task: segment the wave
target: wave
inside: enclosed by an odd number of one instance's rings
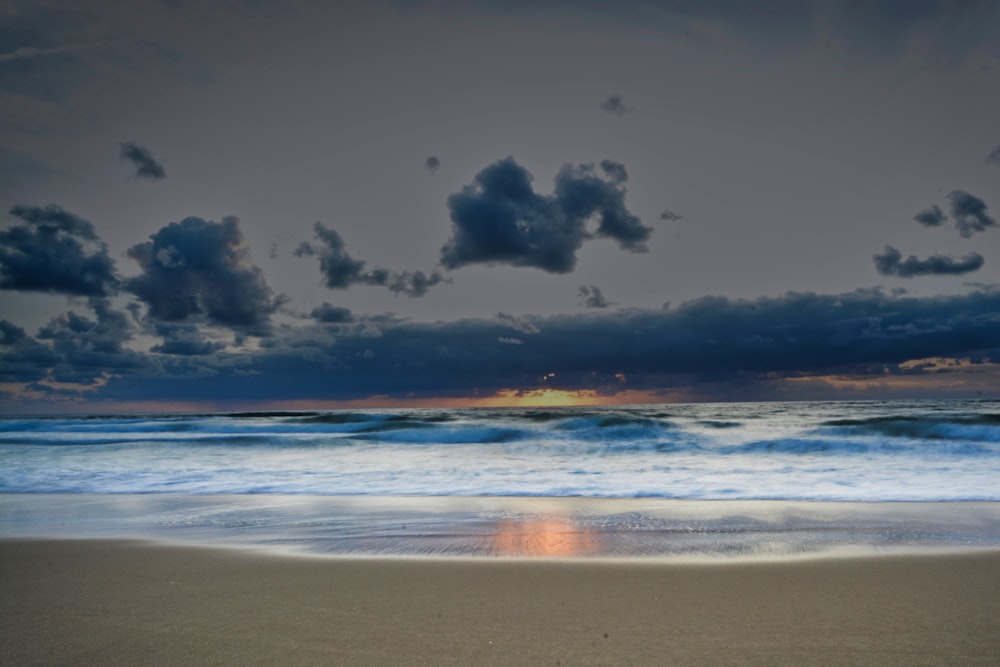
[[[831,435],[851,436],[856,435],[874,435],[898,438],[933,440],[951,440],[1000,442],[1000,414],[977,414],[927,417],[905,416],[882,416],[860,419],[839,419],[823,422],[820,430]]]

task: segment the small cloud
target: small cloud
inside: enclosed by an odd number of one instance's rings
[[[351,310],[345,307],[334,306],[326,302],[311,311],[310,316],[320,322],[325,323],[349,323],[353,321],[353,316]]]
[[[659,217],[661,220],[672,221],[678,221],[684,217],[668,209],[661,212]]]
[[[985,160],[986,164],[993,164],[1000,167],[1000,144],[995,149],[988,154]]]
[[[377,267],[370,270],[365,269],[367,263],[363,260],[353,258],[346,252],[346,244],[336,230],[327,227],[321,222],[315,222],[314,229],[317,241],[313,243],[302,242],[293,253],[298,257],[319,257],[320,269],[326,287],[344,289],[356,284],[362,284],[385,287],[396,294],[402,293],[414,298],[425,296],[430,288],[444,282],[449,282],[437,270],[428,275],[421,271],[410,271],[396,272]]]
[[[997,225],[996,220],[987,214],[987,206],[983,200],[965,191],[957,189],[948,194],[951,215],[955,222],[955,226],[963,238],[968,238],[978,232]]]
[[[148,149],[133,142],[129,141],[120,143],[120,159],[130,162],[136,169],[135,175],[140,178],[155,180],[159,180],[166,177],[166,173],[164,167],[159,163]]]
[[[498,341],[502,344],[513,345],[520,345],[524,344],[524,341],[520,339],[512,337],[499,337]]]
[[[440,166],[440,159],[437,157],[432,155],[425,159],[425,167],[429,172],[434,173]]]
[[[885,252],[872,256],[877,270],[880,274],[908,278],[925,275],[959,275],[977,270],[983,266],[984,262],[983,256],[977,253],[971,253],[961,258],[956,258],[938,254],[934,254],[923,261],[912,255],[903,261],[901,252],[894,247],[886,245]]]
[[[612,304],[606,300],[599,288],[593,285],[588,286],[584,285],[579,287],[578,292],[578,298],[580,305],[590,308],[606,308]]]
[[[933,205],[929,208],[921,211],[913,216],[913,219],[924,226],[935,227],[942,225],[948,219],[946,215],[939,206]]]
[[[601,103],[600,108],[604,111],[613,115],[622,116],[627,113],[634,111],[635,109],[626,105],[623,100],[622,96],[618,94],[611,95]]]

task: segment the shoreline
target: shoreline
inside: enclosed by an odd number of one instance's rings
[[[455,664],[598,664],[993,665],[1000,652],[1000,552],[712,563],[633,560],[346,557],[302,558],[255,551],[171,545],[130,540],[57,540],[1,539],[0,544],[0,641],[5,647],[1,664],[357,664],[362,665]]]
[[[381,496],[223,495],[0,494],[0,538],[76,538],[141,539],[196,546],[226,546],[305,555],[397,557],[526,557],[583,559],[764,560],[918,552],[947,553],[967,550],[1000,549],[1000,502],[955,502],[861,503],[810,501],[716,501],[633,498],[616,499],[461,496]]]

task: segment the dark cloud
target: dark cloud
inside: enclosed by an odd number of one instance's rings
[[[617,94],[613,94],[608,97],[601,103],[600,108],[607,113],[619,116],[622,116],[627,113],[635,111],[634,107],[630,107],[625,104],[621,95]]]
[[[153,362],[149,355],[130,349],[127,343],[133,339],[134,327],[130,317],[112,307],[110,298],[90,297],[86,303],[92,313],[67,312],[56,317],[40,328],[35,337],[15,333],[15,340],[0,353],[0,381],[25,386],[31,391],[59,395],[78,396],[80,391],[93,392],[116,378],[156,378],[162,382],[164,369]]]
[[[992,164],[1000,166],[1000,146],[998,146],[988,154],[985,160],[986,164]]]
[[[628,174],[625,167],[622,163],[608,159],[605,159],[600,162],[600,166],[607,176],[613,183],[620,184],[625,183],[628,179]]]
[[[72,311],[58,316],[40,329],[37,335],[37,339],[53,341],[56,351],[67,353],[93,353],[111,355],[123,353],[123,345],[133,337],[132,327],[127,316],[111,307],[107,299],[91,298],[89,304],[96,316],[96,320],[92,320],[85,316],[79,315]]]
[[[684,217],[668,209],[661,212],[660,216],[659,216],[661,220],[672,221],[676,221],[680,220]]]
[[[127,251],[127,255],[139,263],[143,274],[126,281],[125,287],[146,303],[153,318],[165,322],[182,322],[190,319],[204,317],[210,323],[233,327],[264,327],[280,303],[266,283],[262,272],[251,260],[236,217],[229,216],[218,222],[192,217],[168,224],[150,237],[150,241],[135,245]]]
[[[324,285],[330,288],[344,289],[356,284],[361,284],[384,287],[397,294],[401,293],[414,298],[423,296],[434,286],[447,280],[436,270],[429,275],[421,271],[410,271],[396,272],[381,268],[366,270],[366,261],[352,258],[346,251],[346,245],[341,236],[334,229],[328,228],[320,222],[316,222],[313,227],[318,241],[314,243],[302,242],[294,252],[297,257],[318,257]]]
[[[120,158],[131,163],[135,169],[135,175],[140,178],[155,180],[166,178],[166,173],[164,168],[156,159],[148,149],[133,142],[129,141],[120,143]]]
[[[938,205],[932,205],[931,207],[920,212],[914,215],[914,220],[925,226],[932,227],[940,226],[948,220],[947,216]]]
[[[313,244],[302,242],[294,252],[297,257],[318,256],[320,263],[320,269],[325,285],[330,288],[346,288],[357,282],[361,282],[365,263],[361,260],[354,260],[346,251],[346,245],[340,235],[333,229],[328,228],[320,222],[316,222],[313,227],[319,243]]]
[[[961,236],[967,238],[990,227],[996,226],[996,221],[986,213],[988,207],[983,200],[965,191],[956,189],[947,195],[950,201],[950,213]]]
[[[107,247],[96,234],[90,222],[55,205],[43,207],[15,206],[9,210],[10,214],[23,220],[24,224],[16,225],[0,232],[0,288],[27,291],[41,291],[83,296],[105,296],[115,292],[119,282],[113,261],[109,256]]]
[[[0,320],[0,345],[8,346],[13,345],[27,338],[27,335],[24,329],[6,320]]]
[[[427,170],[433,173],[440,167],[440,161],[438,157],[434,156],[429,156],[425,161],[425,166]]]
[[[588,286],[583,285],[578,288],[578,300],[581,305],[588,308],[606,308],[611,305],[611,302],[607,301],[598,287],[593,285]]]
[[[900,367],[903,363],[926,358],[959,358],[1000,361],[1000,290],[990,289],[957,296],[909,297],[870,290],[831,295],[797,293],[751,300],[705,297],[665,310],[602,311],[532,318],[533,335],[517,336],[503,318],[432,323],[401,320],[377,322],[380,335],[372,337],[361,324],[331,334],[321,326],[286,340],[271,338],[269,347],[242,356],[239,367],[212,357],[190,357],[190,364],[163,372],[187,374],[197,380],[165,383],[153,376],[127,378],[102,389],[101,396],[125,398],[152,394],[163,398],[273,400],[277,398],[357,399],[376,395],[405,397],[489,395],[500,389],[591,389],[609,394],[624,389],[656,390],[687,386],[704,399],[723,397],[727,387],[746,387],[746,397],[763,396],[781,379],[841,374],[883,378],[896,374],[934,371]],[[262,381],[247,382],[248,373]],[[213,371],[195,374],[196,367]]]
[[[334,306],[325,302],[322,305],[315,308],[311,311],[310,316],[320,322],[325,323],[349,323],[353,321],[353,315],[349,308]]]
[[[485,168],[476,175],[475,183],[450,196],[448,202],[453,226],[452,235],[440,252],[443,267],[454,269],[473,263],[497,263],[535,267],[553,273],[568,273],[574,269],[577,251],[585,240],[597,237],[614,238],[624,250],[643,252],[652,230],[627,210],[624,201],[626,191],[619,180],[600,178],[592,165],[564,166],[555,177],[555,194],[547,196],[535,193],[531,183],[533,176],[509,156]],[[624,174],[624,166],[608,161],[612,173]],[[595,232],[587,231],[587,223],[594,218],[598,223]]]
[[[887,245],[883,253],[874,255],[873,259],[879,274],[909,278],[926,275],[959,275],[977,270],[983,266],[984,262],[983,256],[977,253],[971,253],[961,258],[956,258],[939,254],[935,254],[923,260],[911,255],[903,261],[901,252],[895,248]]]

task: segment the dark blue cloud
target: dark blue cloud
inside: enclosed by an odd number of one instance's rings
[[[261,331],[265,330],[271,315],[281,303],[268,286],[261,271],[252,261],[235,217],[229,216],[218,222],[192,217],[168,224],[150,237],[150,241],[132,246],[126,254],[140,264],[142,274],[126,281],[125,288],[147,304],[151,318],[165,322],[180,322],[203,319],[210,323],[233,327],[247,327]]]
[[[352,313],[349,308],[334,306],[325,302],[311,311],[310,316],[320,322],[330,324],[338,324],[349,323],[354,320]]]
[[[120,143],[120,158],[132,164],[135,169],[135,175],[140,178],[155,180],[159,180],[166,177],[166,173],[164,168],[147,148],[139,145],[131,141]]]
[[[26,339],[27,335],[24,329],[7,320],[0,320],[0,345],[7,346],[13,345],[21,341]]]
[[[123,352],[125,343],[133,337],[132,327],[126,315],[113,309],[106,299],[93,298],[88,302],[96,317],[95,321],[83,315],[79,315],[72,311],[57,317],[40,329],[36,337],[42,340],[51,340],[57,352],[78,354],[87,353],[117,355]]]
[[[0,231],[0,288],[25,291],[41,291],[80,296],[105,296],[115,293],[119,283],[107,246],[100,240],[90,222],[53,204],[45,207],[27,206],[15,206],[9,210],[10,214],[21,219],[24,223]]]
[[[626,173],[623,165],[608,160],[602,168],[611,175],[610,180],[599,177],[592,165],[564,166],[555,177],[555,193],[547,196],[534,193],[531,174],[510,156],[485,168],[476,175],[474,184],[447,198],[453,224],[452,235],[441,250],[441,264],[450,270],[476,263],[498,263],[539,268],[552,273],[568,273],[574,269],[577,251],[585,240],[600,237],[614,238],[624,250],[643,252],[652,230],[628,211],[624,203],[625,191],[620,178]],[[587,222],[597,220],[597,228],[594,232],[587,231]]]
[[[966,238],[997,225],[996,221],[986,213],[988,208],[983,200],[965,191],[957,189],[948,194],[950,202],[950,212],[956,227],[961,235]]]
[[[925,226],[932,227],[940,226],[949,219],[939,206],[934,205],[914,215],[914,220]]]
[[[887,245],[884,252],[873,256],[873,260],[877,270],[880,274],[905,278],[928,275],[959,275],[975,271],[982,267],[984,263],[984,259],[982,255],[973,252],[961,258],[956,258],[944,255],[936,254],[922,260],[912,255],[903,261],[901,252],[895,248]]]
[[[746,398],[768,396],[768,387],[783,379],[839,374],[882,377],[894,374],[933,373],[904,363],[925,358],[966,358],[975,363],[1000,360],[1000,290],[986,289],[959,296],[909,297],[868,290],[832,295],[801,293],[749,300],[707,297],[662,310],[625,310],[530,318],[533,334],[515,334],[510,323],[529,321],[516,317],[431,323],[382,318],[331,328],[324,325],[276,334],[260,349],[238,355],[166,356],[153,373],[147,368],[116,373],[122,377],[101,388],[98,397],[125,400],[144,398],[198,400],[355,399],[377,395],[430,397],[488,395],[500,389],[589,389],[612,394],[623,389],[657,390],[675,387],[694,388],[702,398],[726,398],[723,387],[744,387]]]
[[[314,225],[316,243],[302,242],[294,252],[296,257],[318,257],[324,286],[335,289],[345,289],[357,284],[385,287],[396,294],[402,293],[410,297],[416,298],[424,296],[432,287],[447,281],[439,272],[435,271],[428,275],[421,271],[409,271],[397,272],[382,268],[365,269],[367,262],[351,257],[346,250],[346,245],[339,233],[318,221]]]

